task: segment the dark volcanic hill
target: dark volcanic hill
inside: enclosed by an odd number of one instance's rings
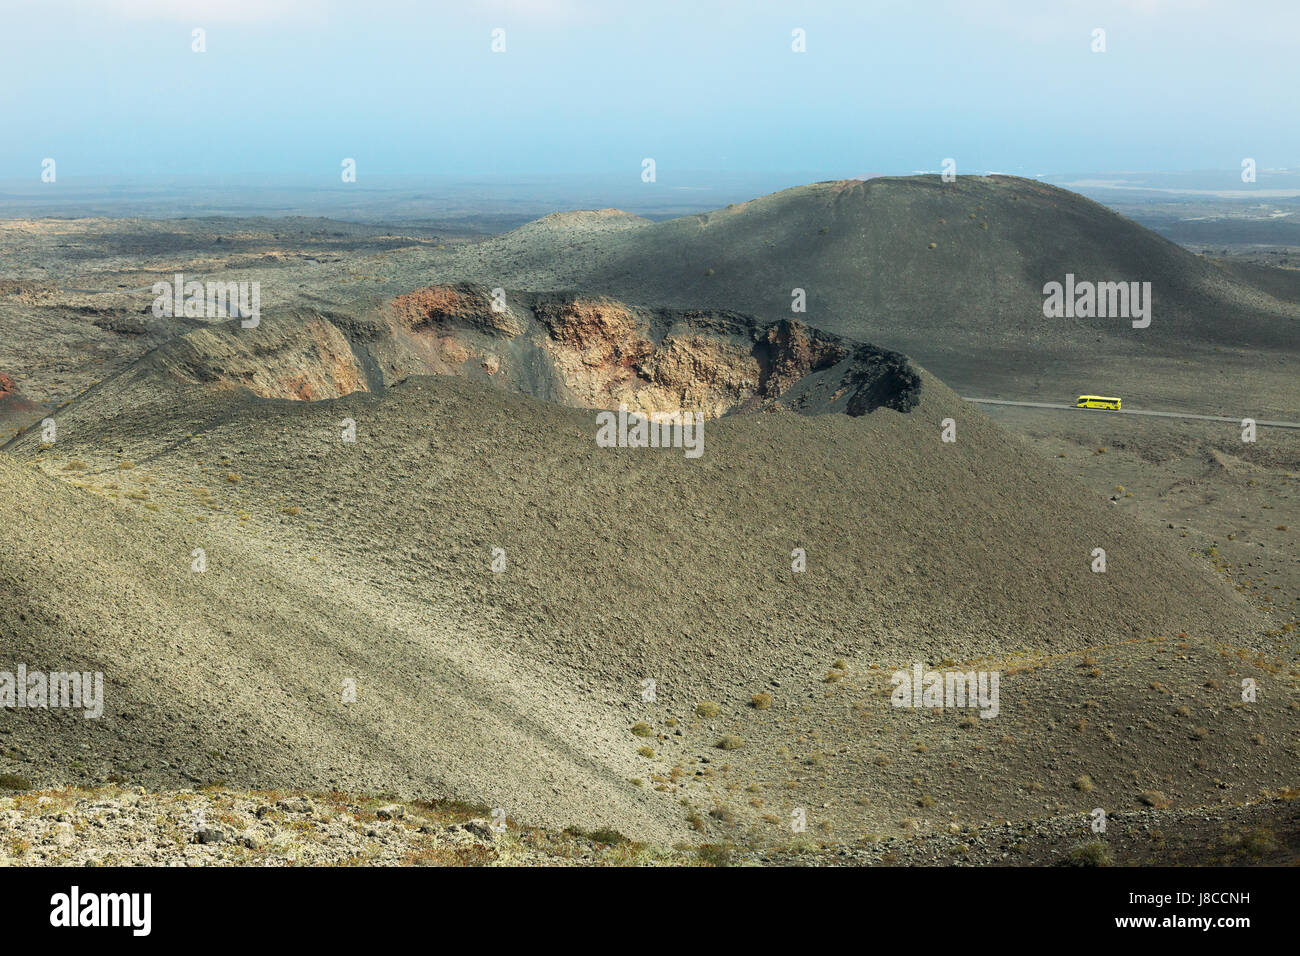
[[[1259,276],[1203,258],[1084,197],[1037,181],[1005,176],[964,176],[949,184],[932,175],[817,183],[704,214],[657,222],[611,211],[558,214],[485,242],[443,254],[419,251],[398,282],[469,277],[493,286],[577,288],[644,305],[735,309],[767,321],[795,317],[823,330],[905,352],[965,394],[1069,398],[1083,391],[1111,389],[1160,404],[1236,411],[1237,406],[1295,407],[1273,389],[1300,347],[1300,278],[1286,274]],[[1150,282],[1153,304],[1151,327],[1135,330],[1125,318],[1044,318],[1044,284],[1064,281],[1067,272],[1090,282]],[[1152,373],[1176,372],[1188,362],[1209,364],[1212,387],[1180,389]],[[791,313],[793,289],[805,290],[807,313]]]

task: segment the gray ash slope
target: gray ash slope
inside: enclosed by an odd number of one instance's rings
[[[389,388],[369,392],[338,318],[269,319],[250,337],[234,323],[197,332],[62,410],[55,446],[25,435],[0,458],[0,599],[19,612],[5,623],[6,651],[34,667],[102,668],[110,684],[103,720],[56,712],[7,713],[4,768],[49,784],[120,775],[154,786],[218,779],[249,785],[386,791],[487,801],[533,822],[607,824],[650,839],[698,836],[689,821],[724,806],[707,834],[729,833],[735,818],[762,831],[763,810],[736,795],[753,786],[776,807],[795,798],[834,806],[843,828],[891,828],[916,810],[908,781],[925,773],[918,741],[1002,784],[971,788],[946,775],[950,808],[976,820],[1044,813],[1041,791],[1019,792],[1017,779],[1045,780],[1052,800],[1072,798],[1059,767],[1084,763],[1122,799],[1126,766],[1153,768],[1188,802],[1220,800],[1213,767],[1244,758],[1293,773],[1281,695],[1259,711],[1268,743],[1255,747],[1228,714],[1214,763],[1190,776],[1141,735],[1101,749],[1063,727],[1070,700],[1088,698],[1123,728],[1168,720],[1168,702],[1144,689],[1157,675],[1191,689],[1226,679],[1218,647],[1251,645],[1266,625],[1243,598],[1205,567],[1042,460],[917,366],[921,391],[912,410],[802,416],[780,402],[712,420],[698,461],[673,450],[596,448],[593,411],[491,382],[482,345],[461,318],[482,306],[473,287],[439,287],[380,310],[391,342],[373,352],[398,373]],[[969,748],[954,723],[890,709],[872,678],[917,661],[978,660],[993,668],[1030,660],[1071,663],[1051,681],[1037,669],[1003,684],[1004,709],[1027,745]],[[558,358],[570,390],[644,388],[622,359],[645,348],[637,312],[606,300],[562,299]],[[732,354],[730,338],[690,335],[674,350],[655,340],[656,370]],[[707,394],[743,395],[733,364],[719,363]],[[1098,681],[1072,663],[1090,649],[1115,665]],[[1145,649],[1182,632],[1189,649],[1168,662]],[[484,373],[422,375],[450,358]],[[717,719],[693,716],[702,699],[723,704]],[[723,757],[714,744],[730,732],[745,743]],[[1108,550],[1107,573],[1090,571],[1092,548]],[[770,712],[745,706],[764,689],[776,699]],[[850,675],[830,686],[824,676],[838,657]],[[835,771],[807,772],[833,746]],[[340,701],[342,680],[356,680],[357,704]],[[940,440],[943,419],[957,421],[958,442]],[[808,571],[791,570],[792,549],[807,550]],[[790,776],[807,779],[807,795],[785,793]],[[345,418],[357,423],[355,444],[339,441]],[[645,678],[657,680],[658,701],[641,701]],[[193,549],[205,548],[207,571],[192,571]],[[650,740],[629,732],[637,719],[653,726]],[[506,571],[492,573],[494,548],[505,551]]]

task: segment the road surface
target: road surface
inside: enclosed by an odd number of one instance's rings
[[[1237,418],[1137,409],[1123,409],[1118,411],[1078,408],[1072,404],[1001,400],[963,397],[967,401],[975,403],[1038,408],[1060,409],[1101,414],[1140,415],[1181,419],[1227,422],[1240,426],[1244,417]],[[1256,426],[1300,429],[1300,422],[1289,422],[1256,420]]]

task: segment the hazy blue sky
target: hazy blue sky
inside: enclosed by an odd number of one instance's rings
[[[55,157],[60,177],[267,174],[315,183],[337,182],[341,158],[356,158],[359,178],[389,174],[639,173],[642,157],[655,157],[662,182],[675,170],[807,170],[831,176],[937,169],[944,156],[957,158],[959,173],[992,169],[1029,175],[1084,170],[1238,168],[1243,156],[1255,157],[1260,167],[1300,167],[1300,3],[1295,0],[861,0],[857,2],[627,2],[588,0],[491,0],[478,4],[407,0],[41,0],[4,4],[0,51],[0,177],[39,177],[41,159]],[[191,52],[191,29],[205,28],[207,53]],[[806,30],[807,53],[791,52],[791,30]],[[491,30],[506,30],[506,53],[491,53]],[[1091,52],[1093,28],[1106,29],[1106,53]]]

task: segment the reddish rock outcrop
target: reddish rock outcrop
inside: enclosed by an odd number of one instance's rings
[[[259,327],[246,330],[232,323],[197,330],[159,351],[160,367],[183,380],[226,389],[246,389],[261,397],[312,401],[388,387],[414,375],[451,375],[480,378],[506,389],[577,407],[614,409],[621,405],[646,414],[694,411],[715,418],[733,411],[784,405],[807,414],[836,411],[858,416],[884,406],[907,412],[915,403],[921,381],[904,356],[854,343],[789,319],[765,326],[739,313],[645,308],[594,295],[508,293],[465,283],[423,287],[347,316],[302,313],[265,319]]]

